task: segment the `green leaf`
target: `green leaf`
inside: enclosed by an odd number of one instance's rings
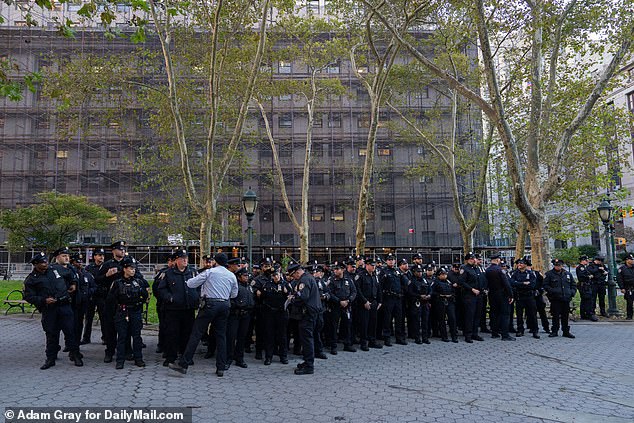
[[[105,11],[101,13],[101,19],[102,23],[106,25],[110,25],[115,19],[115,15],[113,11],[109,10],[105,10]]]
[[[77,11],[78,15],[85,17],[89,19],[92,18],[96,10],[96,4],[92,3],[86,3]]]
[[[146,41],[146,37],[145,30],[143,27],[139,27],[130,37],[131,42],[135,43],[142,43]]]
[[[150,8],[149,5],[146,0],[131,0],[130,3],[132,7],[136,10],[142,10],[146,12],[150,12]]]
[[[50,0],[36,0],[36,4],[42,8],[47,8],[45,9],[51,10],[52,8],[52,4]]]

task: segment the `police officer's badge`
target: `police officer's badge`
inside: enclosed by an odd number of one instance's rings
[[[460,272],[458,273],[463,274],[464,273],[464,269],[462,268],[460,268]]]
[[[298,291],[304,290],[303,289],[305,285],[303,284],[305,283],[300,283],[298,287]]]

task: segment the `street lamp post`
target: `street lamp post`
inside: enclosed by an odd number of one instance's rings
[[[613,215],[614,208],[611,206],[609,198],[602,201],[597,210],[605,229],[606,247],[608,262],[609,275],[608,276],[608,309],[607,311],[610,316],[617,316],[620,314],[616,304],[616,276],[617,272],[616,267],[616,258],[614,240],[614,227],[611,223]]]
[[[252,222],[255,212],[257,208],[258,200],[256,193],[251,190],[251,186],[243,196],[242,201],[243,208],[247,219],[248,226],[247,230],[248,234],[248,238],[247,242],[248,252],[249,266],[252,266],[252,234],[253,230],[252,226]]]

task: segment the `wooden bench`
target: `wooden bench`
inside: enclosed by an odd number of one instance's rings
[[[8,315],[9,311],[13,308],[17,308],[21,309],[22,313],[25,313],[25,305],[29,304],[25,299],[24,301],[24,296],[23,291],[19,290],[14,290],[9,292],[6,299],[2,302],[8,306],[7,310],[5,311],[5,315]]]

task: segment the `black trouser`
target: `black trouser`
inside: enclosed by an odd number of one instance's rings
[[[117,336],[116,359],[117,363],[124,363],[126,355],[126,339],[130,336],[132,339],[132,350],[135,360],[142,360],[142,341],[141,337],[142,319],[142,308],[140,306],[136,307],[116,310],[114,320]]]
[[[491,303],[488,300],[488,296],[485,292],[481,294],[482,299],[481,297],[482,304],[480,314],[480,327],[481,331],[483,331],[487,330],[487,305]],[[491,321],[491,315],[489,309],[489,318]],[[491,325],[491,322],[489,322],[489,325]]]
[[[165,308],[163,304],[157,300],[156,306],[158,322],[159,322],[158,337],[157,347],[166,350],[166,344],[165,340],[166,336],[166,329],[165,325],[166,323],[165,312]]]
[[[634,313],[634,290],[630,289],[626,290],[626,291],[624,296],[626,301],[626,317],[631,319],[633,317]]]
[[[508,302],[508,298],[503,291],[492,291],[487,295],[489,296],[490,312],[490,324],[492,333],[499,334],[504,338],[509,338],[509,317],[510,307]]]
[[[605,315],[606,313],[605,299],[606,293],[606,285],[592,285],[592,311],[596,310],[597,302],[598,297],[598,301],[601,315]]]
[[[427,340],[429,336],[429,304],[425,302],[409,303],[408,322],[411,326],[410,338],[411,336],[416,340]],[[438,326],[437,330],[439,330]]]
[[[256,306],[255,313],[254,312],[255,320],[254,328],[256,337],[255,344],[255,348],[256,354],[259,353],[261,354],[264,349],[265,341],[265,332],[264,321],[262,313],[262,309],[263,305],[258,305],[260,306]]]
[[[360,336],[361,346],[367,346],[369,343],[373,345],[376,341],[377,313],[377,307],[378,305],[376,300],[370,301],[371,305],[369,311],[362,304],[357,307],[357,314],[359,315],[360,329]]]
[[[508,323],[509,331],[514,325],[514,312],[516,308],[516,306],[515,302],[514,302],[510,304],[509,305],[507,300],[508,316]]]
[[[322,332],[324,329],[324,313],[320,311],[317,315],[316,319],[314,335],[314,347],[315,353],[319,354],[323,354],[323,349]]]
[[[231,363],[232,359],[237,363],[244,363],[244,349],[251,320],[251,311],[242,310],[230,311],[227,323],[227,363]]]
[[[161,347],[165,350],[167,362],[175,362],[179,354],[182,355],[187,347],[188,341],[191,334],[195,319],[195,309],[176,310],[166,309],[163,312],[164,329],[164,343]]]
[[[117,307],[117,303],[110,301],[105,301],[104,303],[103,322],[102,326],[103,334],[104,341],[106,345],[106,355],[114,355],[116,350],[117,344],[117,332],[115,326],[115,315]]]
[[[402,321],[401,298],[393,295],[386,295],[384,298],[384,302],[382,307],[384,319],[383,322],[383,330],[382,334],[384,339],[388,339],[391,337],[392,329],[392,320],[396,322],[395,334],[397,341],[405,341],[405,330],[404,325],[401,324]]]
[[[445,321],[445,315],[449,325],[450,333],[452,339],[457,339],[457,324],[455,310],[456,312],[455,302],[450,299],[439,299],[434,304],[434,309],[439,326],[440,335],[443,340],[448,339],[447,334],[447,327]]]
[[[552,315],[552,321],[551,330],[553,333],[557,333],[560,327],[560,322],[564,334],[569,332],[569,326],[568,321],[570,310],[570,305],[568,300],[554,299],[550,299],[550,311]]]
[[[337,343],[338,339],[337,328],[339,328],[339,337],[343,339],[344,346],[351,346],[352,342],[351,335],[351,315],[348,308],[343,308],[338,304],[332,306],[331,317],[331,334],[329,338],[331,350],[337,350]]]
[[[74,315],[70,304],[56,305],[58,304],[51,304],[45,306],[42,310],[42,316],[41,323],[46,336],[46,347],[45,351],[47,360],[56,360],[58,352],[61,348],[59,344],[60,330],[64,335],[66,348],[72,353],[79,352],[79,345],[75,337],[74,324]]]
[[[436,337],[440,337],[440,324],[433,309],[433,304],[427,302],[427,320],[424,325],[421,319],[421,323],[422,335],[423,339],[428,339],[430,335]],[[425,316],[421,316],[422,318]]]
[[[286,346],[287,351],[290,347],[290,339],[293,338],[293,354],[300,354],[301,342],[299,338],[299,325],[298,320],[289,318],[287,325]]]
[[[584,286],[579,289],[580,299],[580,318],[591,318],[594,314],[592,286]]]
[[[288,345],[287,340],[287,328],[289,320],[287,310],[278,309],[272,309],[264,305],[262,311],[262,315],[264,322],[264,326],[265,336],[264,340],[265,352],[265,358],[272,359],[275,349],[277,349],[280,358],[287,358]]]
[[[530,333],[538,334],[537,311],[535,297],[530,294],[524,296],[520,296],[516,301],[517,329],[518,333],[524,333],[525,328],[524,321],[524,314],[526,314],[526,325]]]
[[[464,330],[465,315],[464,310],[464,303],[463,292],[461,288],[457,288],[455,296],[455,311],[457,328]]]
[[[477,296],[470,292],[463,293],[464,317],[464,323],[463,332],[466,340],[479,335],[478,334],[480,313],[482,303],[479,295]]]
[[[79,343],[82,338],[82,334],[84,327],[84,319],[88,311],[89,304],[87,299],[82,302],[78,304],[74,304],[73,308],[74,318],[74,322],[75,340]]]
[[[546,310],[546,303],[544,299],[543,294],[538,294],[540,295],[535,296],[535,302],[542,326],[543,330],[547,332],[549,331],[550,325],[548,317]]]
[[[191,335],[189,339],[184,353],[179,360],[179,365],[184,368],[188,368],[188,362],[192,361],[194,354],[202,336],[208,329],[210,323],[213,323],[216,343],[216,369],[222,371],[224,370],[226,363],[226,330],[227,320],[230,309],[230,304],[228,300],[221,301],[211,300],[208,299],[204,307],[200,309],[194,323]]]
[[[84,319],[83,335],[77,339],[87,343],[91,341],[92,327],[96,310],[98,306],[98,299],[94,297],[88,300],[87,307]],[[99,312],[100,320],[101,325],[101,312]]]
[[[316,325],[317,316],[317,312],[308,310],[303,313],[302,318],[299,322],[299,334],[302,347],[302,353],[305,366],[310,369],[314,368],[314,333]]]

